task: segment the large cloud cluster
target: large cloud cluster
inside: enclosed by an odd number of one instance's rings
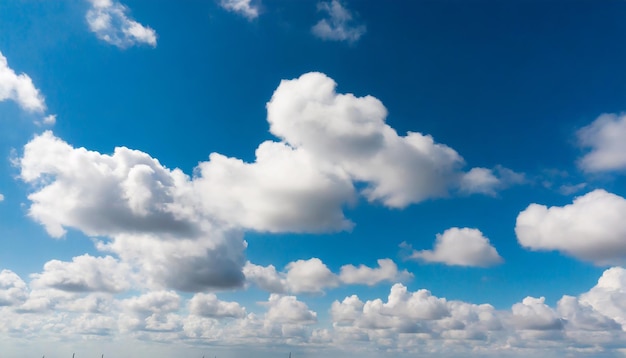
[[[192,177],[179,170],[166,168],[146,153],[121,147],[108,154],[73,147],[49,131],[36,136],[25,147],[19,162],[21,178],[32,186],[29,215],[44,226],[51,236],[60,238],[71,228],[97,238],[97,249],[115,255],[128,271],[138,275],[136,282],[148,287],[168,288],[192,292],[241,286],[244,280],[245,246],[242,235],[245,230],[272,232],[317,232],[347,230],[354,224],[344,216],[343,208],[356,202],[356,183],[367,183],[363,194],[371,201],[379,201],[390,207],[403,207],[423,200],[474,187],[481,193],[489,193],[485,186],[499,186],[502,180],[490,170],[480,169],[481,175],[475,175],[476,169],[462,172],[463,160],[453,149],[435,142],[430,136],[418,133],[401,136],[385,122],[387,111],[380,101],[370,96],[363,97],[335,93],[336,82],[321,73],[308,73],[296,79],[281,82],[267,106],[270,131],[283,141],[267,141],[259,145],[254,162],[248,163],[216,153],[211,154],[208,161],[199,163]],[[270,285],[269,292],[320,292],[325,287],[332,287],[342,282],[372,284],[394,278],[399,272],[393,262],[381,261],[379,269],[344,267],[339,277],[331,273],[323,263],[309,260],[291,263],[284,278],[267,268],[248,269],[247,275],[260,286]],[[86,258],[79,263],[51,263],[38,280],[48,286],[66,285],[80,289],[93,289],[91,278],[76,283],[63,277],[64,269],[75,273],[77,267],[87,263]],[[105,291],[125,289],[100,282],[96,286]],[[468,186],[467,182],[478,181],[480,185]],[[88,265],[95,275],[97,265]],[[485,182],[484,175],[494,177]]]

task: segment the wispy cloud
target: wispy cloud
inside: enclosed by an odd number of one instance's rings
[[[134,45],[145,44],[155,47],[157,44],[157,34],[152,28],[145,26],[134,20],[127,15],[129,11],[127,7],[118,1],[112,0],[87,0],[92,6],[87,12],[86,17],[90,30],[95,33],[98,38],[108,43],[121,48],[126,48]]]
[[[577,134],[580,147],[592,149],[578,161],[578,165],[586,172],[598,172],[621,171],[626,170],[626,115],[604,114],[587,126],[580,129]]]
[[[233,12],[245,17],[250,20],[256,19],[259,15],[259,9],[258,5],[254,5],[251,0],[220,0],[220,6],[226,10]]]
[[[328,16],[320,21],[312,27],[313,34],[322,39],[326,40],[339,41],[356,42],[366,31],[366,26],[357,22],[354,18],[354,14],[348,9],[338,0],[333,0],[329,2],[322,2],[318,3],[318,10],[327,14]]]

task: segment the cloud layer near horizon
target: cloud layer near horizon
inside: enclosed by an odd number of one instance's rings
[[[19,276],[8,270],[0,271],[0,331],[9,336],[49,338],[61,334],[68,338],[109,337],[121,333],[145,340],[187,343],[205,339],[220,345],[296,344],[303,349],[318,349],[323,342],[325,349],[354,350],[364,353],[377,351],[382,348],[411,354],[467,354],[466,345],[471,343],[475,355],[525,355],[550,347],[557,354],[592,355],[623,346],[626,321],[626,270],[618,267],[607,269],[594,287],[577,297],[564,295],[553,308],[548,306],[543,297],[527,297],[507,310],[499,310],[488,304],[476,304],[439,297],[424,289],[411,292],[403,284],[393,284],[386,299],[361,300],[356,294],[334,301],[329,308],[332,326],[319,326],[318,313],[294,295],[271,293],[266,301],[257,302],[253,307],[245,307],[236,302],[220,300],[215,294],[198,293],[186,299],[174,291],[155,290],[120,298],[113,290],[76,290],[77,286],[57,285],[58,281],[43,277],[52,273],[48,264],[44,275],[33,275],[30,284],[26,284]],[[73,260],[76,265],[85,260],[109,260],[82,256]]]

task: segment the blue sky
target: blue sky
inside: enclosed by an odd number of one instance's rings
[[[346,1],[198,0],[179,2],[160,0],[12,0],[0,2],[0,244],[0,343],[5,357],[89,355],[169,357],[173,356],[272,357],[293,353],[295,357],[354,356],[562,356],[618,357],[626,352],[626,214],[626,22],[626,3],[618,1]]]

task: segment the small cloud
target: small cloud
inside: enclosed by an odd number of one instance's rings
[[[565,184],[560,186],[559,188],[559,192],[563,195],[569,195],[574,194],[581,191],[582,190],[587,187],[587,183],[581,183],[577,184]]]
[[[0,193],[0,202],[4,201],[4,195]]]
[[[42,113],[46,110],[45,100],[33,83],[30,77],[26,74],[22,73],[18,75],[13,69],[9,67],[7,58],[0,52],[0,101],[9,100],[15,101],[24,111]]]
[[[459,182],[459,189],[461,193],[470,194],[482,194],[490,196],[496,196],[497,192],[514,185],[520,185],[526,183],[527,179],[523,173],[519,173],[498,164],[494,169],[483,168],[477,167],[462,175]]]
[[[259,16],[259,10],[258,6],[252,4],[252,0],[221,0],[219,5],[223,8],[228,11],[233,12],[245,17],[249,20],[253,20]]]
[[[436,240],[434,250],[413,251],[410,256],[411,259],[416,259],[431,263],[442,263],[448,265],[479,267],[488,267],[496,265],[504,261],[497,251],[490,243],[488,238],[484,237],[480,230],[468,228],[458,228],[454,227],[447,230],[442,234],[438,234]],[[404,250],[413,248],[403,242],[400,246]]]
[[[589,125],[580,129],[577,133],[579,146],[583,148],[590,148],[591,151],[578,160],[578,165],[583,171],[593,173],[612,171],[622,171],[626,170],[626,114],[619,115],[613,114],[604,114],[599,117]]]
[[[157,42],[157,36],[154,30],[135,21],[127,16],[128,8],[119,2],[112,0],[87,0],[92,6],[87,12],[86,17],[90,30],[95,33],[98,38],[108,43],[121,48],[125,48],[139,44],[146,44],[156,48]]]
[[[318,3],[318,10],[327,13],[328,17],[321,20],[311,28],[314,35],[324,40],[354,42],[358,41],[362,35],[366,34],[366,26],[355,22],[353,13],[349,10],[338,0],[333,0],[329,2],[322,2]]]
[[[364,265],[360,265],[356,267],[353,265],[345,265],[341,267],[339,278],[344,284],[364,284],[369,286],[373,286],[384,281],[393,282],[409,280],[414,275],[405,270],[399,272],[396,264],[390,259],[379,259],[377,262],[379,266],[378,268],[371,268]]]
[[[43,124],[50,125],[54,125],[56,122],[57,115],[53,114],[46,116],[43,120]]]

